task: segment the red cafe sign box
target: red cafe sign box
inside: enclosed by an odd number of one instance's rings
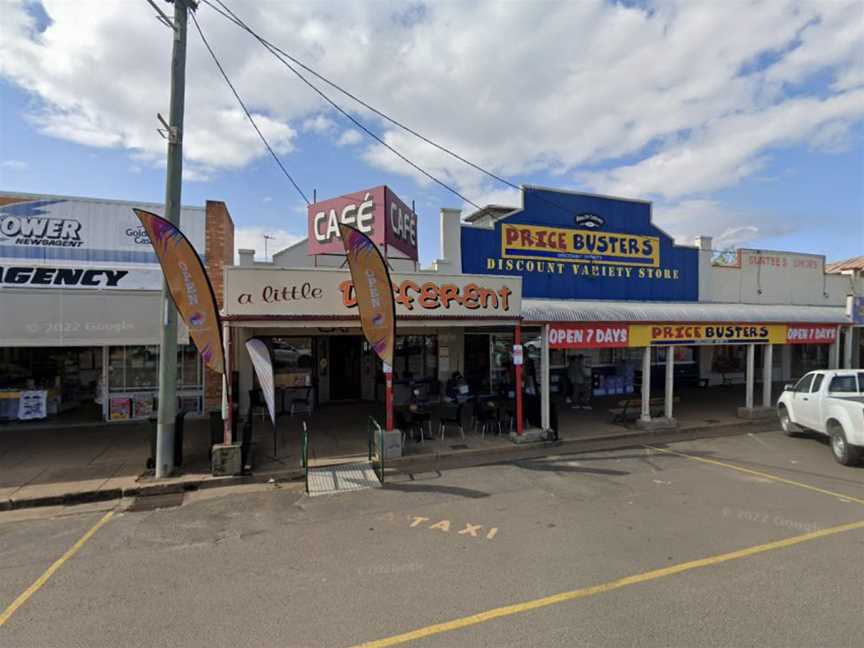
[[[326,254],[344,255],[344,248],[340,238],[338,226],[340,222],[353,226],[368,236],[378,245],[396,249],[412,260],[417,260],[417,215],[386,186],[380,186],[312,204],[308,208],[308,251],[309,255]]]

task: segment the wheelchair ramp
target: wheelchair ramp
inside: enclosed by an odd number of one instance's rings
[[[363,490],[371,488],[380,487],[381,483],[370,462],[333,465],[322,467],[310,467],[308,471],[308,492],[310,496]]]

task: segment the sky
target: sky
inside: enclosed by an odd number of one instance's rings
[[[739,247],[821,253],[830,261],[864,254],[864,2],[860,0],[769,1],[703,0],[524,2],[259,2],[224,0],[227,5],[265,38],[382,111],[510,182],[652,200],[655,223],[686,244],[699,235],[713,236],[715,250]],[[168,115],[172,35],[145,0],[0,0],[0,190],[164,202],[166,143],[157,132],[156,112]],[[324,199],[385,183],[417,209],[422,263],[438,258],[438,211],[443,206],[474,210],[458,196],[423,177],[327,105],[249,35],[202,3],[195,16],[262,131],[306,195]],[[306,236],[306,204],[269,155],[215,67],[190,20],[187,69],[183,204],[202,205],[205,200],[225,200],[236,224],[238,247],[254,248],[263,259],[265,234],[271,235],[270,253]],[[518,192],[459,163],[328,88],[333,99],[399,151],[474,203],[520,205]],[[170,14],[174,6],[156,0]]]

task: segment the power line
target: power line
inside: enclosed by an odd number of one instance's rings
[[[222,8],[218,7],[210,0],[200,0],[219,14],[245,31],[258,41],[277,59],[320,94],[324,95],[285,60],[283,56],[325,83],[343,94],[383,119],[463,163],[493,179],[511,188],[522,191],[522,187],[486,169],[427,137],[403,123],[389,116],[329,79],[261,36],[250,27],[229,8],[223,0],[215,0]],[[538,194],[537,199],[570,215],[574,211],[554,200]],[[379,142],[382,140],[337,106],[338,110]],[[476,203],[466,198],[456,191],[435,179],[440,184],[476,208],[481,209]],[[414,167],[419,168],[388,145],[384,145]],[[329,103],[334,104],[325,96]]]
[[[302,197],[307,204],[311,204],[308,198],[288,171],[265,137],[252,116],[246,105],[228,76],[219,60],[204,34],[198,22],[194,12],[190,12],[190,15],[201,39],[222,76],[224,80],[229,87],[252,125],[263,143],[284,174],[289,180],[295,189]]]
[[[216,1],[226,9],[223,11],[207,0],[202,0],[218,13],[246,31],[258,41],[301,80],[331,106],[360,129],[420,173],[440,186],[479,210],[480,206],[449,185],[425,170],[383,139],[344,109],[319,88],[305,77],[301,72],[284,59],[278,50],[267,41],[261,37],[238,18],[233,13],[221,0]],[[196,20],[196,28],[201,32]]]
[[[467,159],[450,149],[430,139],[412,128],[379,110],[340,85],[330,80],[298,59],[257,34],[228,8],[222,0],[215,0],[230,16],[224,14],[208,0],[201,0],[247,31],[258,40],[282,55],[326,84],[350,98],[368,110],[426,143],[495,180],[517,190],[522,189],[518,185],[494,173]]]

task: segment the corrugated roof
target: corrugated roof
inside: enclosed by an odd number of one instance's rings
[[[827,264],[825,270],[828,273],[837,273],[848,270],[853,270],[864,271],[864,256],[851,257],[852,258]]]
[[[815,323],[838,324],[849,323],[843,306],[833,306],[762,305],[729,303],[677,303],[522,299],[522,317],[525,322],[724,322],[747,323]]]

